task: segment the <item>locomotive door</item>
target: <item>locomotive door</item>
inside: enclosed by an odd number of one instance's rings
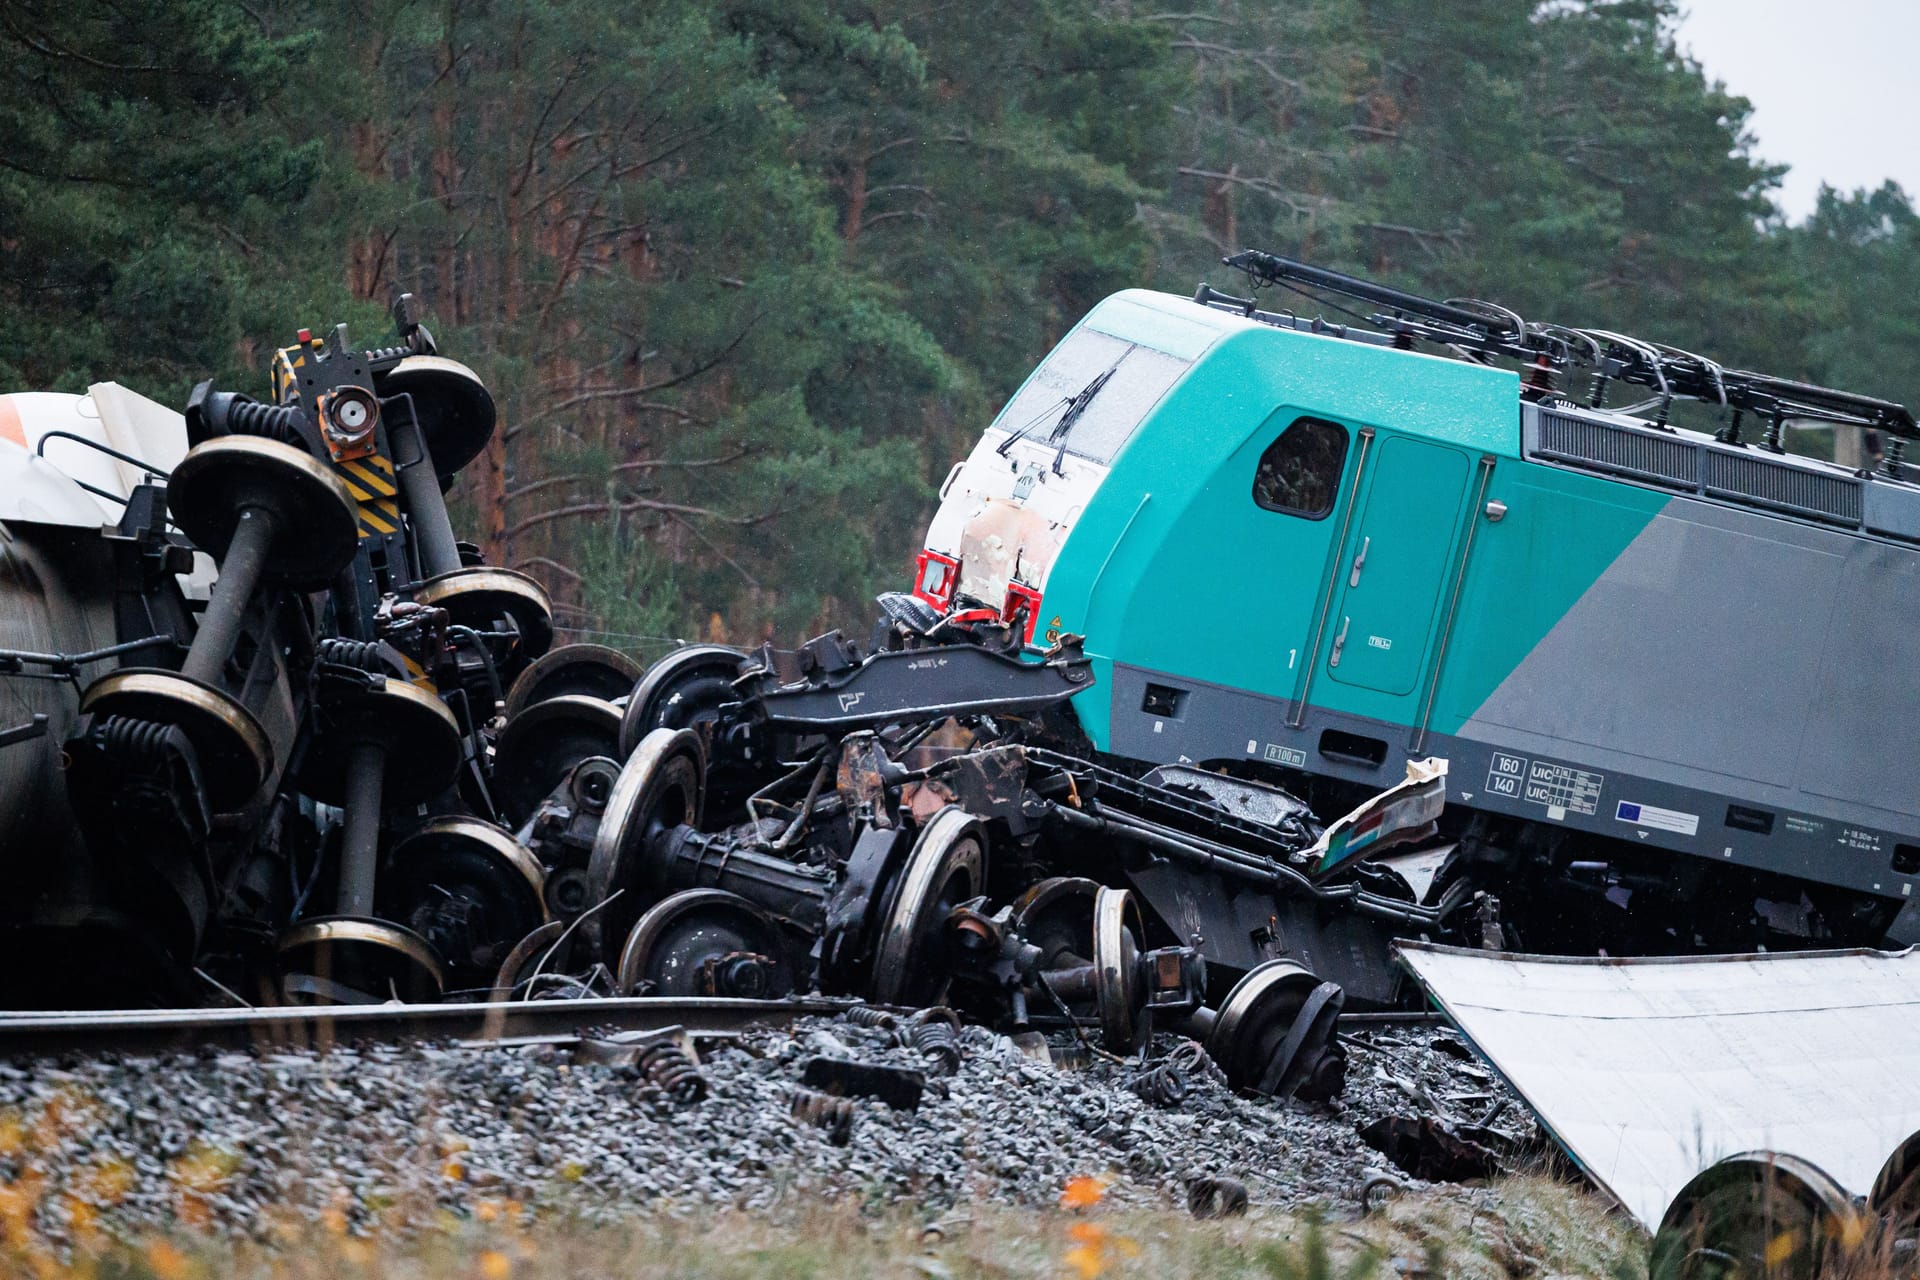
[[[1331,635],[1326,658],[1327,675],[1341,683],[1397,696],[1412,695],[1419,685],[1447,573],[1471,466],[1469,456],[1456,449],[1409,437],[1390,436],[1380,445],[1360,516],[1339,566],[1338,599],[1329,621]]]

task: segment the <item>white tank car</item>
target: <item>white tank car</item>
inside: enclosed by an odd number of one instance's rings
[[[117,638],[103,529],[117,524],[130,493],[149,473],[169,471],[187,451],[183,416],[116,383],[95,383],[86,394],[22,393],[0,395],[0,649],[45,654],[82,653],[114,644]],[[0,858],[28,848],[50,857],[79,844],[60,773],[60,747],[79,711],[76,685],[28,664],[17,670],[0,669],[0,800]],[[203,598],[212,577],[211,561],[198,556],[188,591]],[[112,456],[117,453],[145,462],[145,467]]]

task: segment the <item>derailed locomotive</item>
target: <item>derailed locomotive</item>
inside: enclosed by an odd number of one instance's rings
[[[1431,904],[1464,879],[1476,887],[1487,942],[1534,952],[1649,954],[1913,940],[1920,865],[1920,792],[1906,735],[1920,701],[1898,658],[1905,621],[1920,607],[1920,472],[1900,457],[1916,421],[1903,405],[1751,372],[1615,332],[1532,322],[1485,302],[1437,302],[1260,252],[1226,260],[1306,311],[1200,288],[1192,299],[1134,289],[1102,301],[1040,364],[948,480],[916,567],[915,594],[932,609],[980,608],[1047,636],[1083,633],[1100,688],[1075,702],[1076,718],[1098,750],[1267,780],[1334,812],[1413,758],[1435,753],[1452,763],[1442,842],[1398,866]],[[1850,467],[1787,452],[1786,431],[1796,424],[1885,439],[1884,456]],[[1708,405],[1706,431],[1678,425],[1678,401]]]

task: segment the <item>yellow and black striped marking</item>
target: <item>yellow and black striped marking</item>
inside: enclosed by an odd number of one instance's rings
[[[335,469],[357,504],[361,537],[391,534],[399,529],[399,514],[396,499],[397,489],[391,460],[375,453],[363,458],[335,463]]]

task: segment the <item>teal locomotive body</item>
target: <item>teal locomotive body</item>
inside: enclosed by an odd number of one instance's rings
[[[1487,324],[1516,366],[1433,353],[1420,309],[1387,308],[1374,333],[1257,309],[1203,287],[1198,300],[1134,290],[1103,301],[1050,353],[949,478],[916,569],[916,593],[936,606],[993,608],[1030,626],[1035,644],[1081,634],[1099,682],[1071,705],[1096,748],[1143,762],[1191,762],[1322,794],[1376,790],[1424,755],[1450,761],[1448,844],[1419,876],[1472,877],[1503,902],[1507,942],[1533,949],[1730,950],[1783,943],[1869,943],[1905,928],[1920,872],[1920,782],[1906,738],[1920,699],[1901,641],[1920,611],[1920,483],[1896,457],[1869,471],[1793,455],[1778,447],[1784,420],[1808,416],[1905,437],[1913,419],[1897,406],[1722,370],[1708,361],[1605,333],[1570,344],[1549,327]],[[1689,377],[1733,405],[1732,427],[1709,435],[1665,422],[1676,386]],[[1597,365],[1596,394],[1576,403],[1523,356],[1571,348]],[[1608,376],[1664,389],[1655,413],[1599,408]],[[1739,407],[1772,404],[1769,431],[1742,439]]]

